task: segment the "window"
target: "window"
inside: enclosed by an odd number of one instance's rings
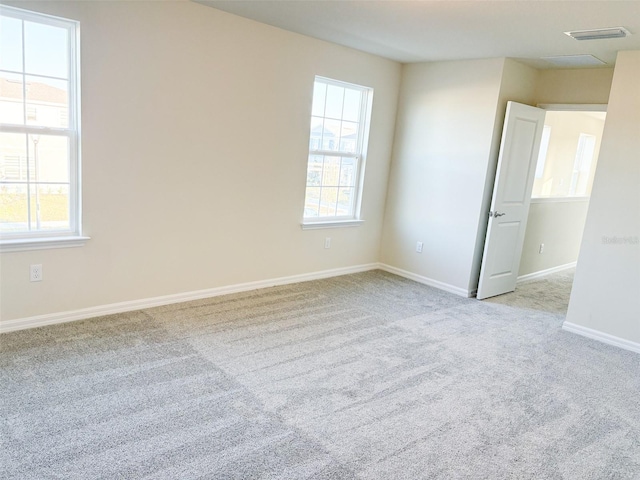
[[[372,89],[316,76],[314,85],[308,159],[306,188],[303,223],[309,225],[347,223],[359,220],[360,202],[364,169],[364,153],[368,131]]]
[[[569,195],[585,195],[587,190],[587,183],[594,155],[596,141],[596,137],[592,135],[581,133],[578,140],[578,144],[571,180]]]
[[[570,198],[574,201],[587,200],[590,194],[597,164],[598,152],[607,112],[595,111],[547,111],[539,155],[535,173],[532,195],[534,199],[560,200]]]
[[[551,134],[551,127],[548,125],[544,125],[543,130],[539,152],[537,162],[535,173],[535,178],[539,179],[543,178],[545,167],[545,163],[547,156],[549,147],[549,143]]]
[[[80,240],[80,209],[78,111],[78,22],[4,6],[0,6],[0,243],[4,249],[39,248],[73,243],[70,239]]]

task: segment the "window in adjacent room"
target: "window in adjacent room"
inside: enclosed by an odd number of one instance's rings
[[[535,172],[535,178],[538,179],[542,178],[544,173],[545,167],[546,158],[548,153],[549,144],[551,132],[551,127],[548,125],[544,125],[540,148]]]
[[[587,200],[591,192],[606,115],[603,111],[551,111],[546,112],[545,123],[533,187],[532,198],[555,199],[562,199],[571,198],[575,200]]]
[[[4,6],[0,6],[0,241],[3,249],[53,245],[54,240],[71,245],[73,239],[80,240],[80,205],[78,87],[78,22]]]
[[[372,89],[365,87],[320,77],[316,77],[314,84],[305,201],[303,219],[304,225],[327,225],[359,221],[364,162],[372,97]]]
[[[587,190],[587,182],[590,175],[591,165],[593,161],[596,141],[596,137],[592,135],[581,133],[578,140],[578,145],[572,173],[570,186],[569,195],[585,195]]]

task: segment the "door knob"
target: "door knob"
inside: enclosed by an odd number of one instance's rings
[[[492,212],[494,211],[490,211],[489,214],[490,217],[494,217],[495,218],[506,215],[504,212],[502,213],[497,212],[499,211]]]

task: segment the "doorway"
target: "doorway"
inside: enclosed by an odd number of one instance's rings
[[[575,267],[580,248],[606,115],[606,106],[569,106],[572,108],[537,108],[514,102],[508,102],[490,210],[477,294],[479,300],[514,291],[519,283]]]
[[[572,106],[571,111],[562,106],[547,106],[542,141],[535,172],[535,176],[518,278],[519,283],[575,267],[581,243],[606,115],[606,106]]]

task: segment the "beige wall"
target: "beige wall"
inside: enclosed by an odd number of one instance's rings
[[[530,207],[519,272],[519,276],[530,274],[573,263],[577,260],[588,207],[588,199],[577,199],[532,200]],[[545,244],[543,253],[539,252],[540,244]]]
[[[476,238],[484,206],[481,201],[485,188],[485,181],[491,161],[492,143],[504,63],[504,59],[428,63],[404,65],[394,148],[392,174],[390,178],[381,256],[382,263],[437,281],[464,292],[468,290],[476,252]],[[423,253],[416,253],[416,244],[419,240],[424,243]]]
[[[270,27],[191,2],[17,2],[19,6],[81,21],[83,210],[85,233],[93,238],[84,247],[1,254],[1,319],[6,320],[342,267],[378,262],[383,214],[400,77],[400,65],[381,58]],[[307,231],[300,230],[304,198],[308,134],[314,74],[374,87],[373,111],[362,210],[365,222],[361,227]],[[29,283],[29,264],[42,263],[44,282]],[[325,236],[332,237],[331,250],[323,249]]]
[[[538,71],[510,59],[482,60],[405,65],[400,99],[383,239],[382,262],[453,288],[460,293],[472,293],[477,286],[503,121],[508,100],[534,104]],[[416,241],[424,242],[423,254],[415,253]]]
[[[579,104],[607,104],[613,73],[613,68],[598,68],[596,69],[574,69],[552,70],[540,70],[536,86],[536,103]]]
[[[635,344],[635,349],[640,350],[640,166],[637,156],[640,151],[640,51],[626,51],[618,54],[609,101],[607,117],[601,147],[598,167],[595,178],[566,323],[608,334]]]

